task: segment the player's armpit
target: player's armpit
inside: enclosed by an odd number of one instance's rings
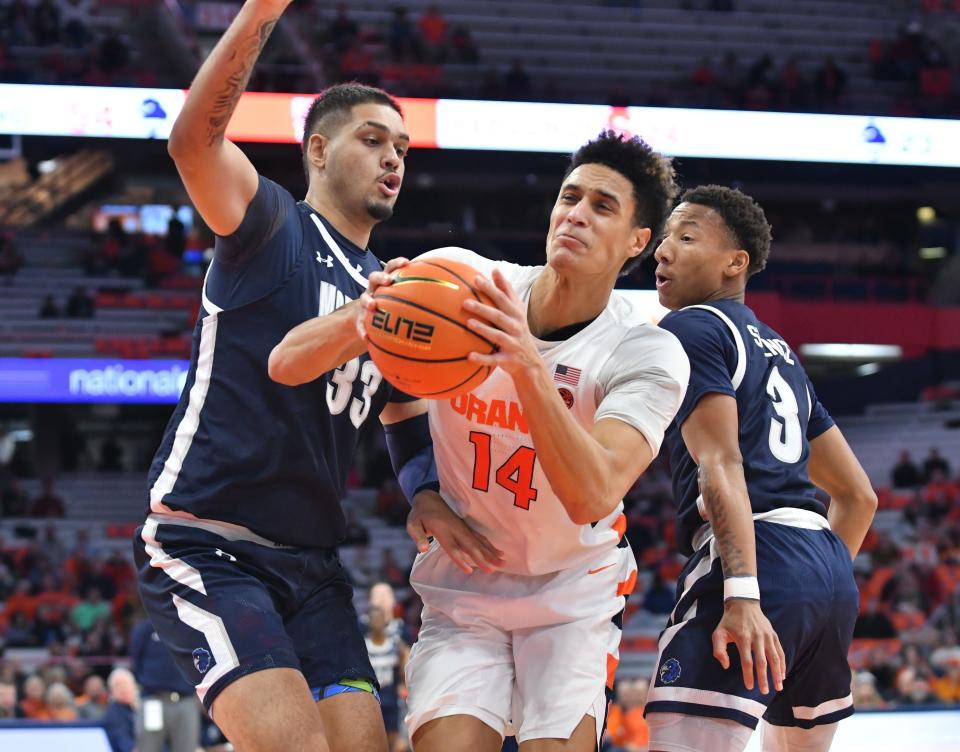
[[[384,407],[380,414],[380,420],[383,425],[388,425],[427,413],[428,409],[428,404],[426,400],[422,399],[399,402],[388,402]]]
[[[864,470],[838,428],[833,426],[810,442],[810,458],[808,468],[810,480],[829,494],[831,498],[828,515],[832,530],[844,541],[850,552],[851,558],[855,558],[871,524],[878,504],[877,497]]]

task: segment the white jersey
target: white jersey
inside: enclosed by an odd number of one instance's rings
[[[621,502],[607,517],[594,524],[580,525],[572,522],[553,491],[536,457],[528,427],[510,374],[496,368],[486,381],[469,393],[450,400],[429,401],[429,420],[443,499],[474,528],[505,554],[504,573],[541,575],[588,563],[619,543],[626,525]],[[539,351],[573,417],[588,431],[602,418],[620,419],[642,433],[656,455],[667,427],[684,399],[690,365],[676,337],[652,324],[624,297],[614,292],[601,315],[566,341],[538,341]],[[523,301],[528,301],[532,284],[544,267],[528,267],[488,259],[461,248],[441,248],[424,255],[466,262],[487,277],[498,267]]]

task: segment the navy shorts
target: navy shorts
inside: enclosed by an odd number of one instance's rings
[[[847,656],[858,611],[859,599],[848,549],[830,529],[815,530],[762,521],[755,522],[758,575],[762,609],[778,634],[787,662],[787,675],[782,692],[776,693],[770,680],[770,693],[762,696],[755,682],[753,691],[745,689],[737,648],[730,643],[730,669],[724,670],[713,656],[712,635],[723,613],[723,576],[715,540],[702,547],[688,561],[677,583],[677,604],[659,640],[658,660],[644,713],[665,712],[730,719],[755,729],[761,717],[771,724],[806,728],[835,722],[852,714],[851,677]]]
[[[166,644],[183,676],[193,685],[208,712],[219,691],[240,677],[267,668],[286,667],[301,671],[315,696],[324,697],[324,689],[345,679],[367,681],[377,686],[352,600],[352,589],[335,549],[280,547],[243,528],[222,523],[182,521],[152,515],[136,532],[133,540],[142,602],[160,638]]]

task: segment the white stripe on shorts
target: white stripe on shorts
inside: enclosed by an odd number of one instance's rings
[[[181,621],[203,634],[213,654],[214,664],[196,687],[197,696],[202,702],[207,692],[213,684],[230,671],[239,666],[239,661],[226,629],[221,618],[174,594],[172,597]]]
[[[161,569],[170,577],[181,584],[205,595],[206,591],[201,574],[193,567],[178,559],[170,557],[163,549],[162,545],[155,538],[158,526],[157,520],[148,517],[141,532],[141,538],[144,544],[144,550],[150,558],[150,566]]]
[[[792,707],[794,717],[799,720],[812,720],[819,717],[830,714],[849,707],[853,706],[852,694],[848,694],[847,696],[840,698],[823,702],[814,707],[798,706]]]
[[[738,711],[759,719],[766,711],[766,706],[762,703],[746,698],[709,690],[683,687],[658,686],[649,688],[647,703],[658,702],[680,702],[728,709]]]

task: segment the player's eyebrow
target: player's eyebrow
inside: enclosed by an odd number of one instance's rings
[[[588,192],[596,193],[613,202],[619,207],[620,205],[620,200],[616,195],[608,191],[598,188],[591,188]],[[567,183],[562,187],[562,191],[573,190],[582,193],[584,192],[584,188],[576,183]]]
[[[368,120],[359,125],[358,130],[367,127],[373,128],[383,132],[388,136],[392,134],[391,129],[385,124],[378,121]],[[400,132],[395,135],[398,140],[409,142],[411,137],[405,132]]]

